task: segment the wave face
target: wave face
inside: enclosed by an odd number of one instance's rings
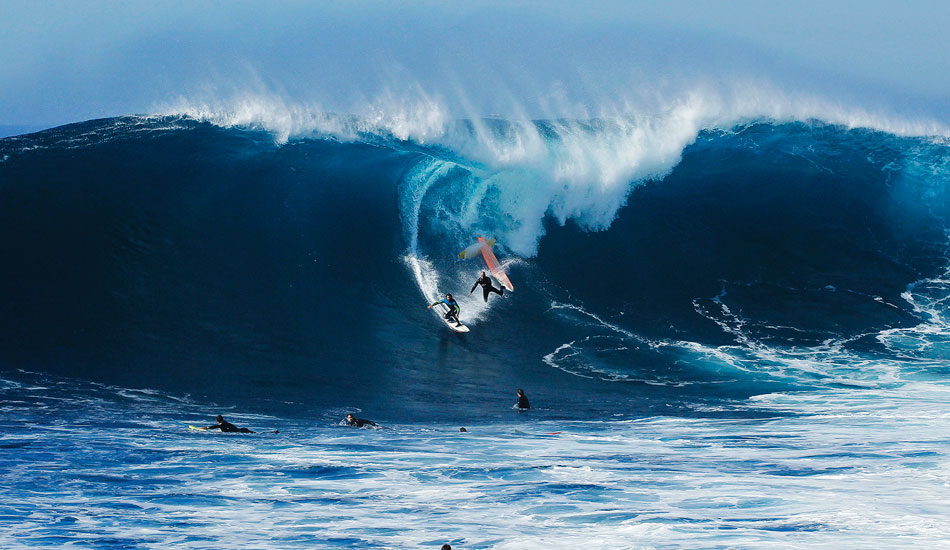
[[[291,141],[258,129],[224,127],[185,117],[127,117],[82,123],[0,141],[0,221],[3,255],[0,354],[3,365],[139,386],[174,388],[284,411],[369,403],[378,414],[409,419],[426,416],[433,404],[454,403],[447,415],[494,415],[500,391],[530,385],[534,398],[559,404],[540,415],[576,417],[608,411],[706,413],[732,400],[769,392],[814,388],[887,386],[934,375],[950,352],[947,324],[948,148],[943,141],[816,123],[751,123],[719,130],[667,118],[513,121],[497,119],[442,122],[432,136],[389,130],[358,120],[326,116],[337,130]],[[486,304],[469,290],[481,265],[455,256],[479,235],[494,235],[517,291]],[[463,337],[448,333],[424,305],[446,290],[462,296],[462,316],[473,332]]]

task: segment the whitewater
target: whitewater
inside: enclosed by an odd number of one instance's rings
[[[339,419],[328,412],[318,418],[290,420],[250,414],[227,415],[233,420],[259,427],[281,426],[281,434],[246,437],[190,432],[174,427],[184,421],[203,421],[208,405],[154,392],[109,387],[22,373],[13,380],[4,378],[3,492],[20,497],[3,504],[4,529],[0,539],[5,547],[60,547],[75,543],[97,547],[437,548],[445,542],[468,548],[557,548],[580,544],[606,544],[624,548],[831,548],[837,546],[946,547],[947,430],[933,427],[946,425],[946,390],[930,386],[863,394],[847,392],[760,396],[746,406],[760,410],[758,418],[703,419],[661,416],[632,419],[479,423],[464,434],[447,425],[394,424],[381,431],[351,430],[332,425]]]
[[[950,429],[947,422],[950,305],[947,127],[935,121],[887,115],[751,86],[682,94],[651,110],[612,107],[578,116],[458,116],[443,98],[384,96],[361,112],[342,114],[264,94],[215,101],[181,100],[150,115],[93,120],[0,140],[0,251],[5,260],[0,321],[0,546],[12,548],[440,548],[568,548],[590,543],[622,548],[950,548]],[[517,290],[488,301],[467,293],[482,266],[456,256],[479,235],[492,236]],[[451,334],[424,306],[444,291],[457,294],[470,335]],[[217,414],[262,433],[247,436],[189,431],[186,424],[209,425]],[[339,422],[349,412],[380,422],[381,430],[352,430]],[[528,413],[512,410],[517,388],[524,388],[534,406]]]

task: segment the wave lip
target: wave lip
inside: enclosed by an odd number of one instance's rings
[[[302,102],[268,91],[199,94],[192,97],[185,96],[153,106],[152,113],[167,116],[184,116],[226,127],[261,129],[272,133],[279,144],[291,139],[327,137],[347,141],[366,136],[445,146],[455,150],[482,151],[482,161],[500,163],[517,160],[541,143],[537,138],[536,121],[638,121],[643,124],[650,120],[661,121],[666,128],[681,127],[686,131],[728,129],[757,122],[775,123],[810,122],[850,129],[867,129],[904,137],[927,137],[950,138],[950,126],[936,118],[913,114],[904,115],[887,108],[867,108],[855,103],[814,94],[792,92],[766,80],[741,77],[733,82],[707,83],[660,91],[639,90],[629,97],[570,107],[550,107],[534,113],[514,101],[510,116],[480,112],[462,100],[450,101],[447,95],[426,91],[416,84],[400,94],[388,88],[372,99],[353,104],[349,109],[327,109],[318,102]],[[507,133],[507,142],[491,130],[491,121],[507,121],[515,131]],[[473,127],[476,139],[457,133],[458,121],[468,121]],[[564,100],[558,104],[571,105],[570,101]]]
[[[551,215],[562,224],[570,219],[589,231],[608,228],[635,185],[665,177],[682,160],[682,153],[705,131],[731,131],[757,122],[780,123],[801,122],[851,129],[864,128],[900,136],[929,136],[945,140],[950,134],[947,126],[932,120],[900,117],[848,106],[814,96],[792,94],[767,83],[748,80],[728,86],[700,86],[644,107],[633,103],[602,106],[586,117],[562,117],[553,112],[547,118],[485,118],[467,113],[461,118],[444,98],[418,89],[403,95],[386,92],[347,115],[326,112],[315,104],[298,104],[270,94],[237,95],[225,100],[194,101],[183,99],[159,111],[207,121],[220,126],[259,129],[271,132],[278,145],[292,139],[315,138],[367,143],[413,152],[469,170],[476,183],[455,196],[469,215],[465,230],[478,230],[471,214],[487,207],[503,225],[487,229],[501,234],[507,247],[520,256],[533,256],[543,233],[543,219]]]

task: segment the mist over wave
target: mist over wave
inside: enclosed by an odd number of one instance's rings
[[[739,115],[817,118],[832,123],[884,115],[895,129],[899,120],[946,121],[946,61],[937,44],[942,33],[941,10],[918,7],[874,6],[858,11],[842,6],[796,10],[777,18],[768,8],[751,2],[719,6],[654,6],[647,3],[605,2],[593,9],[564,2],[537,9],[515,3],[480,3],[450,7],[433,4],[391,5],[382,2],[316,7],[308,3],[292,3],[268,12],[253,4],[221,6],[136,6],[107,1],[96,9],[67,5],[44,9],[44,20],[62,31],[42,40],[28,30],[37,17],[26,8],[9,8],[11,25],[3,43],[18,55],[0,71],[0,118],[12,122],[65,122],[130,113],[168,112],[155,106],[187,106],[219,112],[242,112],[238,104],[263,103],[306,113],[333,112],[388,119],[431,101],[442,106],[452,119],[477,119],[496,114],[510,120],[607,118],[611,116],[658,114],[693,95],[729,110],[758,103],[758,109],[741,109]],[[100,30],[92,41],[86,30],[94,25]]]

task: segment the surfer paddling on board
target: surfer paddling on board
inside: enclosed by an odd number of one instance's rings
[[[222,432],[231,433],[256,433],[246,428],[238,428],[234,425],[224,419],[222,415],[218,415],[216,418],[216,424],[201,429],[208,430],[220,429]]]
[[[485,271],[481,271],[481,276],[477,279],[470,292],[470,296],[478,286],[482,286],[484,301],[487,302],[490,293],[493,292],[501,296],[504,294],[504,288],[499,289],[494,287],[492,284],[491,278],[487,275]]]
[[[446,320],[454,321],[458,327],[462,326],[459,320],[460,307],[451,294],[447,293],[445,299],[433,303],[428,306],[429,309],[439,304],[444,304],[448,307],[448,311],[443,315]]]
[[[356,418],[352,413],[346,415],[345,421],[347,425],[359,428],[366,426],[375,427],[379,427],[379,425],[372,421],[365,419]]]

